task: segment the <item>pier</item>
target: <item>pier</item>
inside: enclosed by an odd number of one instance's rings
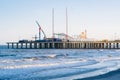
[[[37,35],[39,35],[38,38],[36,34],[35,37],[32,37],[36,39],[34,40],[20,40],[17,42],[7,42],[7,45],[9,49],[120,49],[120,40],[114,39],[114,41],[108,41],[108,39],[104,39],[101,41],[86,41],[89,40],[89,38],[87,36],[87,32],[86,28],[84,32],[83,30],[79,35],[76,36],[78,37],[73,37],[69,36],[68,31],[68,22],[67,7],[66,10],[66,33],[54,33],[54,7],[52,10],[52,37],[48,38],[45,33],[44,31],[38,22],[37,20],[36,23],[38,27],[39,34]],[[79,40],[80,41],[75,41],[75,40]],[[81,40],[85,40],[85,41],[81,41]]]
[[[63,41],[61,42],[7,42],[7,44],[8,48],[15,49],[120,49],[120,41],[106,41],[108,42],[100,41],[72,41],[66,42],[68,41]]]

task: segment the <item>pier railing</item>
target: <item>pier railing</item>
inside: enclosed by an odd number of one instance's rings
[[[70,42],[65,41],[63,42],[7,42],[8,48],[17,49],[120,49],[120,41],[68,41]]]

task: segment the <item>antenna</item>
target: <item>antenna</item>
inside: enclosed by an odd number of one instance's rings
[[[66,40],[68,40],[68,19],[67,8],[66,9]]]
[[[52,37],[54,40],[54,8],[52,8]]]

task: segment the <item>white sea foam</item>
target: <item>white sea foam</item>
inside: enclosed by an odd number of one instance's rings
[[[62,80],[69,80],[73,79],[82,78],[88,77],[95,76],[103,74],[116,70],[120,68],[120,54],[118,49],[118,51],[114,50],[82,50],[77,49],[75,50],[58,50],[60,49],[54,50],[56,49],[48,50],[45,49],[41,50],[21,50],[17,49],[19,50],[7,50],[1,51],[2,56],[5,52],[6,55],[16,55],[14,56],[8,56],[0,57],[0,79],[5,79],[16,80],[20,79],[21,80],[26,80],[31,79],[36,80],[41,79],[41,80],[45,79]]]
[[[21,65],[17,65],[7,66],[6,65],[1,67],[0,65],[1,70],[2,69],[12,69],[19,68],[23,68],[36,67],[40,67],[51,66],[55,66],[58,65],[56,66],[61,65],[65,64],[63,65],[67,64],[65,65],[69,64],[78,63],[82,61],[69,61],[65,62],[59,62],[49,63],[45,63],[41,64],[43,63],[39,64],[33,64],[35,63],[31,64],[27,64],[26,62],[25,66],[23,63],[23,66],[21,62]],[[7,62],[9,61],[4,61]],[[13,63],[16,64],[18,63]],[[9,62],[11,62],[10,60]]]

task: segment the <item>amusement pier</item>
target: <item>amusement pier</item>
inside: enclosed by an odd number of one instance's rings
[[[115,40],[111,41],[106,39],[104,40],[100,40],[102,41],[88,39],[87,35],[87,31],[86,29],[83,33],[82,31],[81,34],[76,37],[78,38],[74,38],[68,35],[68,21],[67,8],[66,11],[66,33],[54,33],[54,9],[52,9],[52,36],[51,38],[47,38],[45,33],[42,28],[38,22],[39,21],[36,21],[37,27],[38,25],[39,34],[37,35],[39,35],[37,38],[36,34],[34,38],[36,40],[20,40],[17,42],[7,42],[7,44],[8,48],[17,49],[120,49],[120,40]]]

